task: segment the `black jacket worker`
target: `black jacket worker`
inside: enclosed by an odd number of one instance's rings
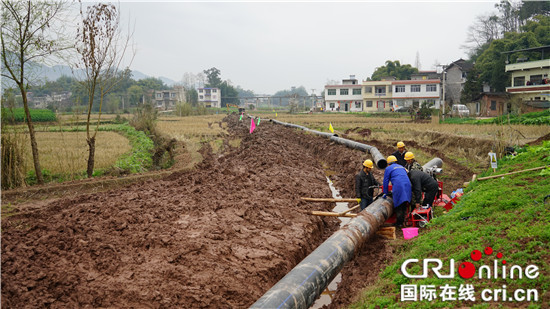
[[[403,142],[398,142],[396,146],[397,146],[397,151],[391,154],[397,158],[397,162],[396,163],[404,167],[407,163],[407,162],[404,157],[405,157],[405,154],[407,151]]]
[[[417,208],[421,205],[427,205],[432,206],[439,189],[437,181],[433,177],[426,173],[421,171],[415,170],[409,171],[409,177],[411,182],[412,188],[412,202]],[[422,192],[425,192],[424,199],[420,205],[420,203],[422,196]]]
[[[355,177],[355,183],[356,197],[361,199],[360,204],[362,210],[372,203],[374,190],[373,186],[377,186],[381,185],[376,181],[371,171],[373,167],[373,162],[370,160],[365,160],[363,164],[363,168]]]

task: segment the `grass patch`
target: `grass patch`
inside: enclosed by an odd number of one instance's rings
[[[539,301],[531,303],[533,308],[548,307],[548,291],[550,287],[550,233],[548,227],[550,223],[550,201],[544,204],[544,197],[550,193],[550,184],[549,169],[526,172],[495,179],[475,182],[466,188],[466,193],[455,207],[447,214],[433,219],[427,228],[421,231],[419,237],[403,243],[402,250],[393,263],[387,266],[376,283],[363,293],[360,301],[352,305],[351,308],[409,308],[502,307],[523,305],[528,306],[528,302],[485,302],[480,298],[483,289],[500,289],[504,284],[510,296],[517,289],[537,289]],[[447,274],[450,259],[455,259],[455,271],[460,263],[468,261],[477,266],[488,265],[492,267],[497,251],[503,254],[508,266],[518,265],[524,268],[532,264],[539,267],[539,276],[534,279],[523,278],[519,279],[480,279],[476,276],[465,280],[456,273],[453,279],[439,279],[431,272],[426,279],[411,279],[403,275],[400,269],[403,262],[407,259],[441,258],[444,264],[442,273]],[[516,157],[507,157],[500,161],[497,174],[536,167],[550,163],[550,141],[545,141],[542,146],[534,146],[521,149]],[[437,299],[431,301],[401,302],[401,288],[402,284],[433,285],[437,288]],[[447,285],[458,287],[462,284],[472,284],[475,290],[476,301],[441,301],[439,287]],[[470,259],[470,253],[474,250],[482,251],[489,246],[495,250],[491,256],[486,255],[477,263]],[[420,267],[416,265],[408,271],[414,274],[420,273]],[[486,174],[493,174],[491,169]]]

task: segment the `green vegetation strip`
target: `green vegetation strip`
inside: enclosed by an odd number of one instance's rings
[[[451,124],[507,124],[538,125],[550,125],[550,110],[539,112],[533,112],[520,115],[511,114],[487,119],[461,118],[449,118],[445,119],[444,123]]]
[[[13,109],[7,108],[2,108],[1,111],[2,118],[2,122],[9,123],[13,121],[17,123],[26,122],[26,116],[23,108],[17,108]],[[33,122],[51,122],[56,121],[56,116],[51,110],[45,109],[30,109],[31,118]]]
[[[375,284],[364,291],[361,300],[350,307],[352,308],[447,308],[468,307],[477,308],[509,307],[548,308],[550,280],[550,244],[550,197],[544,205],[544,199],[550,192],[550,168],[541,170],[516,174],[495,179],[473,182],[467,187],[460,201],[449,213],[433,219],[417,238],[403,241],[403,245],[398,250],[396,260],[383,271]],[[517,156],[506,158],[498,162],[499,166],[496,173],[491,170],[482,176],[501,174],[550,164],[550,141],[545,141],[542,146],[529,146],[520,150]],[[428,258],[440,258],[444,265],[440,272],[445,275],[449,274],[450,259],[455,259],[455,275],[450,279],[438,278],[432,271],[428,272],[427,278],[421,279],[408,278],[401,271],[402,263],[408,259],[418,259],[420,263],[410,263],[414,267],[407,268],[410,274],[422,274],[422,261]],[[437,296],[430,301],[402,301],[401,285],[416,285],[419,291],[421,286],[433,286]],[[509,300],[517,289],[536,289],[538,296],[538,302],[516,301]],[[512,266],[517,265],[523,269],[523,277],[519,279],[517,273],[514,279],[502,278],[502,260],[506,260],[508,272]],[[457,273],[461,262],[470,262],[478,269],[472,278],[464,279]],[[480,297],[484,289],[491,289],[493,298],[496,289],[506,289],[508,299],[502,301],[502,294],[498,300],[486,301]],[[488,265],[494,275],[493,265],[495,259],[499,262],[499,277],[490,279],[484,274],[483,278],[479,278],[479,266]],[[458,300],[460,285],[473,285],[475,301]],[[456,300],[443,301],[441,294],[445,285],[456,287],[454,296]],[[473,261],[470,255],[473,250],[484,252],[485,247],[492,247],[494,251],[491,256],[484,254],[480,261]],[[528,265],[538,266],[538,277],[531,279],[526,277],[525,270]],[[498,260],[496,256],[499,251],[504,256]]]

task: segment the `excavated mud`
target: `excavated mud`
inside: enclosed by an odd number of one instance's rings
[[[324,165],[336,169],[341,165],[353,166],[353,174],[366,154],[337,145],[332,146],[326,139],[301,133],[265,122],[249,135],[247,124],[232,116],[229,120],[232,133],[243,137],[239,149],[227,147],[221,155],[204,151],[205,160],[196,170],[105,192],[60,199],[2,220],[2,308],[39,307],[143,307],[232,308],[249,306],[339,227],[337,219],[316,217],[306,214],[310,210],[329,210],[334,206],[328,203],[305,203],[299,197],[332,197],[326,179]]]
[[[240,148],[233,148],[225,141],[222,153],[213,154],[206,145],[203,149],[204,160],[194,171],[177,173],[161,179],[114,189],[103,193],[83,194],[26,207],[31,210],[2,219],[2,308],[71,307],[240,308],[250,306],[289,271],[338,228],[338,219],[317,217],[306,214],[311,210],[331,211],[335,204],[302,202],[299,197],[332,197],[325,175],[329,175],[342,197],[354,197],[354,177],[369,155],[332,142],[324,138],[264,121],[252,134],[248,133],[250,120],[241,121],[234,115],[226,118],[231,138],[241,138]],[[350,303],[359,290],[373,282],[380,271],[392,258],[395,246],[376,235],[344,269],[341,285],[330,308],[339,308]],[[381,143],[373,142],[385,156],[394,151]],[[374,169],[375,177],[382,183],[383,170]]]

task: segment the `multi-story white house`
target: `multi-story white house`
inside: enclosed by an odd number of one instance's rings
[[[342,111],[343,112],[350,112],[363,111],[363,107],[362,86],[355,77],[354,75],[351,75],[349,79],[344,79],[341,85],[326,85],[324,90],[325,92],[325,111],[332,112]]]
[[[199,104],[203,104],[206,108],[207,107],[221,108],[221,92],[219,88],[198,88],[198,100]]]
[[[441,104],[441,95],[440,97],[441,89],[441,81],[438,79],[427,79],[421,80],[400,80],[392,81],[391,85],[393,89],[392,101],[394,108],[401,107],[421,107],[424,102],[428,103],[434,108],[439,109]]]
[[[526,61],[527,59],[519,58],[517,63],[506,64],[505,71],[511,73],[512,86],[506,88],[506,92],[513,98],[519,99],[523,104],[527,106],[527,110],[536,110],[550,107],[550,59],[545,59],[533,61]],[[532,48],[522,51],[541,51],[543,48],[550,49],[550,46],[539,48]],[[512,51],[511,53],[518,51]]]

